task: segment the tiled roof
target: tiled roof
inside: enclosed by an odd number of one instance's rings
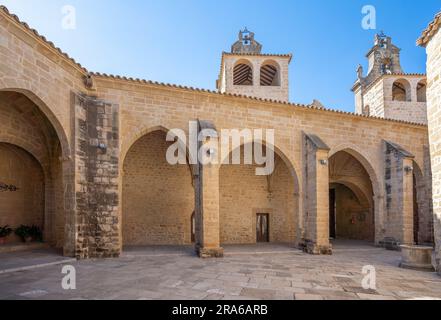
[[[439,12],[435,17],[434,19],[422,33],[420,37],[417,41],[417,45],[425,47],[431,39],[441,27],[441,12]]]
[[[240,55],[238,56],[256,56],[275,57],[281,57],[288,58],[291,60],[293,56],[292,54],[272,54],[264,53],[266,54],[258,53],[260,54],[252,53],[235,53],[223,52],[222,54],[223,56],[227,55],[234,56]]]
[[[73,64],[86,73],[98,78],[126,81],[134,83],[151,85],[163,87],[210,94],[213,95],[234,97],[246,99],[250,101],[256,101],[290,106],[300,108],[317,110],[362,118],[366,118],[406,124],[420,126],[427,126],[423,124],[400,120],[392,119],[386,119],[378,117],[368,116],[339,110],[318,108],[312,105],[308,105],[260,98],[242,95],[225,93],[209,90],[166,83],[150,81],[151,80],[138,79],[115,75],[109,75],[104,73],[90,72],[67,54],[57,47],[34,29],[30,28],[27,23],[23,22],[15,15],[9,12],[9,10],[4,6],[0,4],[0,11],[4,13],[28,31],[35,35],[42,41],[57,51],[61,55],[69,60]],[[273,56],[292,57],[292,55],[273,55],[269,54],[266,56]]]
[[[360,118],[373,119],[419,126],[427,126],[424,124],[394,119],[389,119],[380,117],[363,115],[345,111],[328,108],[322,108],[309,104],[309,105],[261,98],[237,94],[225,93],[204,89],[179,85],[135,78],[129,78],[122,76],[97,73],[91,73],[92,76],[99,78],[114,80],[118,80],[141,84],[151,85],[183,90],[193,92],[207,93],[211,95],[241,98],[251,101],[253,101],[283,105],[299,108],[315,110],[318,110],[331,113],[335,113],[343,115],[354,116]]]

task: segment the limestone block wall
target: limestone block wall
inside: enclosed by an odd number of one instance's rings
[[[433,36],[426,49],[428,58],[427,63],[427,75],[428,87],[427,91],[428,105],[429,134],[430,136],[430,146],[432,162],[433,199],[434,221],[434,227],[436,247],[436,263],[438,267],[438,271],[441,272],[441,126],[440,122],[441,114],[441,32],[438,30]]]
[[[45,217],[45,201],[44,197],[45,191],[43,169],[36,159],[26,151],[14,145],[4,143],[0,143],[0,182],[15,186],[20,189],[14,192],[0,192],[0,226],[8,225],[12,228],[16,228],[23,224],[28,226],[35,225],[43,229]],[[8,243],[20,242],[22,240],[13,233],[7,239]]]
[[[188,165],[171,165],[167,163],[165,155],[167,150],[171,143],[166,141],[166,133],[159,131],[155,131],[142,137],[132,146],[125,159],[123,167],[122,206],[122,227],[123,245],[176,245],[191,244],[191,216],[195,209],[195,198],[190,169]]]
[[[356,92],[356,113],[363,113],[361,105],[362,103],[364,108],[369,110],[369,115],[373,116],[425,124],[427,124],[427,102],[419,102],[419,99],[425,98],[417,95],[417,90],[418,84],[426,80],[425,76],[402,75],[386,75],[379,79],[365,89]],[[411,97],[411,101],[394,101],[392,95],[394,81],[404,79],[409,82],[409,96]],[[363,97],[361,101],[360,94]]]
[[[372,241],[374,238],[374,223],[373,210],[366,201],[355,194],[352,190],[345,186],[340,184],[335,185],[336,195],[336,235],[337,239],[344,239],[367,240]]]
[[[369,115],[372,116],[385,118],[384,101],[385,97],[384,96],[384,88],[381,81],[375,84],[371,87],[365,92],[363,92],[363,104],[364,108],[369,110]]]

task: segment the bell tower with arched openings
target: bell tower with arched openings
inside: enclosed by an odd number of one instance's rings
[[[400,59],[400,49],[392,43],[392,39],[383,33],[375,35],[374,46],[370,49],[366,56],[368,60],[368,68],[367,75],[364,75],[363,68],[360,64],[357,69],[357,79],[352,89],[355,95],[355,108],[356,113],[365,115],[427,124],[426,85],[426,74],[414,74],[404,73],[401,66]]]
[[[266,54],[262,53],[262,45],[254,39],[254,32],[248,31],[246,28],[239,32],[239,39],[233,44],[230,52],[223,52],[220,73],[216,85],[219,92],[226,93],[237,94],[286,102],[289,101],[289,64],[292,58],[292,54]]]

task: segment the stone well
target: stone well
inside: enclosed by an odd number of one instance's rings
[[[434,271],[434,268],[432,264],[432,259],[433,247],[429,246],[407,245],[401,245],[402,261],[401,259],[400,267],[403,268],[418,270],[425,271]]]

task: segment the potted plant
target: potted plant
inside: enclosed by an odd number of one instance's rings
[[[0,245],[4,244],[7,237],[11,234],[13,230],[7,225],[5,226],[0,226]]]
[[[15,230],[15,234],[21,238],[23,242],[27,242],[25,243],[32,241],[31,227],[23,225],[22,225]]]

